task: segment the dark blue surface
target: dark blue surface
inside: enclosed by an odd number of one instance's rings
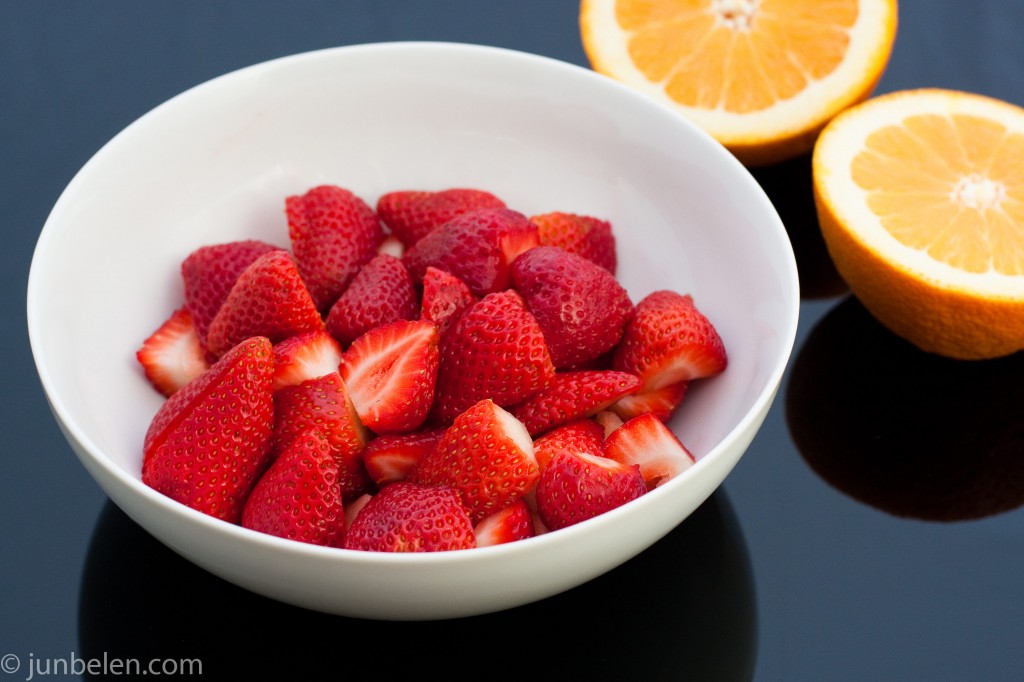
[[[666,539],[617,571],[567,594],[502,614],[445,623],[381,624],[321,616],[250,595],[205,574],[158,545],[109,504],[66,445],[47,408],[33,365],[25,329],[25,288],[34,241],[60,191],[92,153],[132,120],[184,89],[233,69],[286,54],[350,43],[414,39],[462,41],[514,48],[586,65],[578,35],[576,1],[511,2],[370,0],[341,2],[0,2],[0,113],[3,327],[3,473],[0,477],[0,656],[17,655],[24,667],[0,678],[25,679],[28,659],[88,657],[202,658],[206,677],[223,680],[229,670],[345,675],[347,667],[368,675],[386,664],[413,671],[400,642],[431,670],[429,651],[445,644],[466,649],[476,671],[486,663],[488,642],[518,641],[519,678],[547,677],[531,654],[549,650],[554,672],[590,673],[596,679],[851,680],[1017,680],[1024,665],[1019,635],[1024,613],[1024,515],[1018,493],[1024,481],[1020,358],[955,368],[923,357],[874,325],[830,269],[816,230],[805,158],[757,173],[791,232],[806,295],[793,363],[764,427],[721,491]],[[922,86],[966,89],[1024,104],[1024,8],[1018,0],[903,0],[896,48],[878,92]]]

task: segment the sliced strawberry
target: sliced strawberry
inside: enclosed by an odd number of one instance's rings
[[[209,369],[166,400],[151,421],[143,442],[142,482],[163,494],[196,510],[233,523],[239,523],[246,498],[270,461],[273,423],[273,349],[268,339],[257,337],[237,344]]]
[[[292,249],[298,268],[318,309],[326,312],[348,285],[358,270],[375,256],[385,234],[374,211],[367,203],[347,189],[331,185],[321,185],[308,190],[305,194],[286,197],[285,207]]]
[[[472,525],[455,491],[445,486],[424,486],[402,481],[387,486],[369,500],[356,514],[346,535],[345,547],[354,550],[390,552],[431,552],[474,548],[476,544]]]
[[[474,531],[477,547],[492,546],[517,541],[534,536],[534,525],[530,509],[524,500],[520,499],[501,510],[484,518],[475,526]]]
[[[531,436],[535,437],[552,428],[578,418],[591,416],[638,389],[640,381],[636,376],[623,372],[595,370],[557,372],[547,386],[523,402],[509,408],[510,412],[526,426]]]
[[[264,241],[254,240],[242,240],[200,247],[194,251],[182,262],[181,269],[185,300],[201,343],[205,344],[209,326],[242,272],[261,255],[280,248]]]
[[[553,456],[537,482],[536,501],[539,514],[545,526],[551,530],[558,530],[592,518],[623,505],[645,494],[647,490],[639,468],[635,465],[626,465],[610,459],[585,453],[575,453],[564,451]]]
[[[433,403],[439,363],[439,334],[436,326],[431,322],[419,320],[401,320],[373,329],[356,339],[345,352],[340,370],[360,419],[365,426],[378,434],[411,431],[420,427],[426,419]]]
[[[711,321],[696,308],[692,296],[661,289],[648,295],[637,304],[635,315],[627,325],[613,359],[613,369],[637,374],[643,382],[640,392],[656,390],[678,382],[714,376],[724,371],[727,364],[727,355],[722,341]]]
[[[507,289],[511,283],[509,266],[518,255],[537,244],[537,228],[522,214],[511,209],[476,209],[457,216],[434,230],[410,247],[402,258],[416,282],[422,282],[427,266],[433,266],[459,277],[475,295],[480,296]]]
[[[333,305],[326,319],[326,328],[342,345],[347,345],[369,330],[395,321],[417,319],[419,312],[419,298],[414,282],[400,259],[387,254],[378,254],[359,270],[349,285]]]
[[[605,432],[602,426],[592,419],[581,418],[564,424],[549,431],[534,441],[534,455],[542,472],[554,455],[563,451],[575,453],[583,452],[600,456],[604,456],[604,446]]]
[[[253,489],[244,508],[241,523],[243,527],[279,537],[321,546],[342,547],[345,534],[345,513],[339,481],[339,468],[326,438],[314,428],[299,435],[281,453]]]
[[[342,349],[339,343],[324,330],[317,330],[290,337],[274,346],[275,374],[274,386],[275,390],[288,386],[296,385],[310,379],[314,379],[338,371],[342,358]]]
[[[553,212],[534,216],[529,219],[537,225],[540,245],[557,246],[588,259],[613,274],[617,267],[617,248],[610,222],[592,216],[563,212]]]
[[[627,465],[638,465],[649,490],[673,478],[692,466],[695,460],[693,456],[670,429],[651,412],[632,418],[609,434],[605,442],[605,450],[607,457]]]
[[[602,427],[605,437],[624,423],[624,420],[615,413],[609,409],[598,412],[594,417],[594,421]]]
[[[461,279],[435,267],[427,266],[422,283],[423,289],[420,314],[420,318],[431,321],[437,325],[442,336],[456,319],[467,309],[478,300]]]
[[[622,336],[626,324],[633,315],[633,305],[626,291],[608,271],[582,257],[555,246],[540,246],[526,252],[516,259],[511,268],[514,285],[541,326],[554,365],[559,368],[571,368],[592,361],[616,346]]]
[[[352,523],[357,515],[373,496],[371,493],[366,493],[345,504],[345,520],[346,530],[351,527]]]
[[[535,485],[539,472],[531,439],[523,424],[488,398],[477,403],[458,416],[442,436],[435,449],[421,460],[412,477],[413,481],[426,485],[448,485],[456,490],[474,523],[504,508],[527,493]]]
[[[207,340],[208,350],[218,357],[239,342],[253,336],[265,336],[275,344],[297,334],[324,329],[323,322],[297,270],[291,255],[285,250],[275,250],[258,257],[239,277],[211,324]]]
[[[510,406],[528,399],[547,385],[554,376],[554,371],[541,329],[517,292],[509,290],[487,295],[464,312],[444,337],[441,352],[434,417],[440,424],[448,424],[459,414],[482,399],[491,399],[500,406]]]
[[[484,208],[505,208],[505,202],[487,191],[470,188],[452,188],[439,191],[402,190],[386,193],[379,198],[376,207],[379,217],[399,240],[407,246],[411,246],[436,228],[457,216],[472,210]]]
[[[178,309],[147,338],[137,352],[136,357],[150,383],[162,394],[168,397],[205,371],[209,366],[204,349],[196,332],[191,315],[186,306]]]
[[[381,435],[371,440],[363,451],[362,456],[368,474],[377,485],[381,486],[408,478],[423,457],[434,450],[444,431],[441,427],[403,433]]]
[[[354,407],[339,373],[335,371],[319,377],[277,390],[274,395],[275,423],[273,438],[275,452],[281,452],[295,439],[314,427],[327,438],[332,454],[338,462],[338,477],[344,499],[348,501],[372,488],[363,463],[361,454],[370,436],[357,417]]]
[[[644,413],[652,413],[663,421],[668,421],[685,397],[690,381],[682,381],[659,388],[642,392],[637,392],[623,397],[610,406],[610,409],[622,419],[627,420]]]

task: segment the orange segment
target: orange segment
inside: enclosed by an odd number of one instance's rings
[[[1024,165],[1024,108],[976,94],[944,90],[924,89],[898,92],[868,100],[837,116],[823,131],[814,151],[813,172],[815,195],[823,236],[838,270],[865,307],[890,329],[927,351],[958,358],[992,358],[1024,349]]]
[[[582,0],[579,26],[584,49],[594,70],[632,86],[674,108],[710,133],[749,166],[779,161],[810,150],[821,127],[839,111],[869,95],[886,67],[895,35],[896,0]]]

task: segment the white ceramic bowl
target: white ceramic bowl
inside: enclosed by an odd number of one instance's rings
[[[143,116],[103,147],[80,171],[57,201],[39,237],[28,282],[28,326],[38,373],[56,419],[81,462],[117,505],[163,543],[207,570],[254,592],[311,609],[357,617],[410,620],[467,616],[514,607],[564,591],[608,571],[660,539],[702,503],[728,475],[752,440],[773,401],[794,342],[799,302],[796,266],[787,234],[769,201],[747,171],[720,146],[676,114],[589,70],[539,56],[480,46],[434,43],[385,43],[338,48],[287,57],[240,70],[192,88]],[[570,528],[505,546],[433,554],[391,555],[307,546],[246,530],[193,511],[146,487],[140,479],[142,437],[161,400],[144,380],[133,352],[181,300],[179,264],[190,251],[204,244],[254,237],[287,246],[283,198],[321,183],[344,185],[371,203],[386,190],[474,186],[492,191],[526,215],[562,209],[609,218],[619,239],[619,278],[635,300],[661,287],[690,293],[721,332],[731,361],[726,372],[691,391],[672,427],[699,459],[687,473],[620,509]]]

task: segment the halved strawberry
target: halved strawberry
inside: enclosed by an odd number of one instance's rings
[[[607,458],[586,453],[563,451],[554,455],[538,480],[535,496],[538,512],[545,526],[551,530],[558,530],[592,518],[623,505],[645,494],[647,489],[638,466],[623,464]]]
[[[339,468],[327,440],[320,432],[313,428],[297,436],[279,455],[253,488],[244,508],[241,523],[243,527],[279,537],[321,546],[342,547],[345,534],[345,513],[339,481]]]
[[[146,339],[136,353],[136,358],[141,365],[148,381],[162,394],[168,397],[209,368],[205,351],[196,332],[191,315],[187,307],[183,306],[175,311]]]
[[[478,299],[461,279],[449,273],[429,265],[424,274],[422,285],[423,290],[421,302],[420,319],[429,320],[437,325],[442,336],[456,319]]]
[[[240,341],[253,336],[265,336],[274,344],[294,335],[324,329],[323,322],[297,270],[291,255],[285,250],[274,250],[261,255],[241,274],[211,324],[207,339],[208,350],[218,357]]]
[[[379,486],[408,478],[423,457],[434,450],[444,431],[443,427],[402,433],[380,435],[370,441],[362,452],[362,458],[367,471],[372,480]]]
[[[681,381],[660,388],[641,392],[635,392],[621,398],[608,408],[624,420],[647,413],[652,413],[663,421],[668,421],[685,398],[689,385],[689,381]]]
[[[423,486],[404,481],[400,481],[387,486],[367,501],[355,516],[346,534],[345,547],[352,550],[394,552],[431,552],[474,548],[476,544],[472,524],[461,504],[457,493],[447,486]]]
[[[274,386],[275,390],[288,386],[296,385],[310,379],[318,378],[330,373],[338,371],[342,358],[342,349],[337,340],[324,330],[316,330],[290,337],[274,346],[275,373]]]
[[[640,380],[635,376],[625,372],[594,370],[557,372],[546,386],[528,399],[509,408],[510,412],[526,426],[531,436],[535,437],[552,428],[578,418],[591,416],[633,392],[640,386]]]
[[[332,306],[326,319],[326,328],[342,345],[347,345],[369,330],[399,320],[410,320],[419,317],[419,298],[414,282],[400,259],[387,254],[378,254],[359,270],[349,285]]]
[[[534,455],[542,472],[554,455],[560,452],[565,451],[576,453],[583,452],[600,456],[604,456],[604,446],[605,432],[602,426],[592,419],[581,418],[556,427],[534,441]]]
[[[544,214],[531,216],[530,221],[537,225],[540,244],[545,245],[557,246],[588,259],[613,274],[617,267],[617,250],[615,238],[609,221],[588,215],[556,211]]]
[[[474,528],[477,547],[492,546],[517,541],[531,537],[535,534],[533,520],[530,509],[524,500],[520,499],[501,510],[484,518]]]
[[[600,411],[594,415],[593,419],[603,430],[605,438],[613,431],[619,427],[624,423],[623,419],[610,409]]]
[[[234,523],[239,523],[246,498],[270,461],[273,423],[273,357],[271,343],[264,337],[256,337],[237,344],[208,370],[167,399],[153,416],[144,438],[142,480],[145,484],[171,498],[201,512]]]
[[[605,451],[608,458],[629,465],[638,465],[649,490],[673,478],[689,468],[695,461],[694,457],[673,432],[651,412],[630,419],[609,434],[605,442]]]
[[[377,434],[411,431],[420,427],[426,419],[433,403],[439,363],[439,334],[436,326],[431,322],[420,320],[400,320],[370,330],[355,340],[345,352],[340,371],[360,419],[365,426]]]
[[[284,203],[292,249],[298,268],[318,309],[326,312],[345,289],[360,268],[374,257],[385,234],[374,211],[367,203],[347,189],[332,185],[322,185],[310,189],[302,195],[289,196]]]
[[[445,431],[435,449],[421,460],[410,480],[426,485],[448,485],[456,490],[474,523],[504,508],[525,495],[535,485],[539,472],[531,439],[523,424],[491,400],[485,398],[459,415]]]
[[[714,376],[724,371],[727,364],[727,354],[717,330],[707,317],[698,310],[691,296],[668,290],[658,290],[644,297],[636,306],[635,314],[626,327],[613,359],[613,369],[634,373],[644,382],[639,392],[653,391],[683,381]]]
[[[470,188],[452,188],[438,191],[402,190],[386,193],[377,200],[376,209],[380,218],[396,237],[407,246],[411,246],[434,229],[455,217],[472,210],[483,208],[505,208],[505,203],[493,194],[482,190]]]

